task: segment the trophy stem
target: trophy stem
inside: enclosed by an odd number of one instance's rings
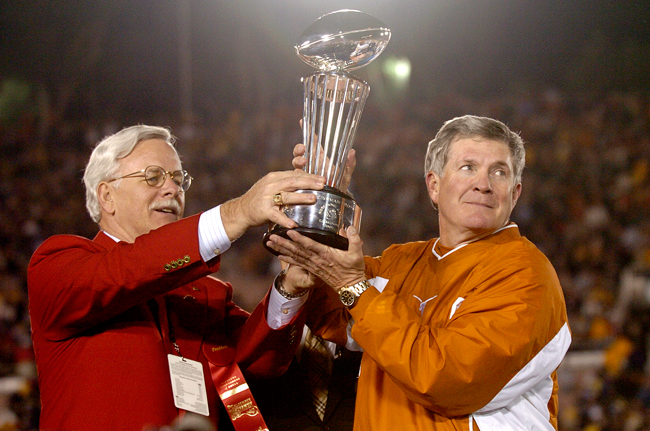
[[[322,175],[326,178],[326,184],[338,189],[342,180],[347,160],[356,132],[358,123],[370,89],[368,84],[344,72],[318,72],[308,77],[304,78],[303,141],[306,147],[305,157],[308,161],[306,168],[307,172]]]

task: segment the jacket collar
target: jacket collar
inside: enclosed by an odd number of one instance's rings
[[[480,241],[487,245],[495,244],[511,240],[520,237],[518,226],[514,223],[509,223],[493,232],[460,244],[443,255],[440,255],[436,250],[436,246],[440,239],[439,237],[435,241],[432,248],[432,252],[437,259],[440,260],[461,249],[466,246]]]
[[[111,236],[102,230],[100,230],[94,238],[93,241],[106,248],[109,249],[113,248],[119,241],[119,240]]]

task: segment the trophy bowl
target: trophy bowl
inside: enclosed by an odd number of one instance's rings
[[[353,70],[367,65],[381,54],[390,40],[391,32],[381,21],[361,11],[345,9],[326,14],[319,18],[303,32],[298,43],[295,47],[298,56],[307,64],[322,71]]]
[[[342,191],[341,185],[349,153],[353,143],[362,111],[370,91],[370,85],[347,72],[367,65],[382,53],[390,39],[392,33],[381,21],[365,13],[355,10],[344,9],[323,15],[304,31],[295,47],[298,57],[318,71],[302,79],[304,90],[302,126],[307,164],[304,171],[326,177],[326,185],[322,191],[300,190],[299,193],[312,193],[317,197],[314,205],[290,205],[282,207],[283,212],[299,225],[295,230],[321,243],[340,249],[348,249],[348,240],[341,233],[351,225],[359,229],[361,217],[361,209],[347,192],[347,183]],[[271,233],[286,237],[287,228],[275,225],[263,237],[264,246]],[[278,253],[267,247],[272,254]]]

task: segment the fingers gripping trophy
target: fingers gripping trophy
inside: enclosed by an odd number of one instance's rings
[[[284,205],[279,201],[285,214],[299,225],[295,230],[321,243],[340,249],[348,249],[348,240],[339,233],[353,224],[358,230],[361,217],[361,209],[350,195],[340,190],[349,152],[352,146],[362,111],[370,89],[367,83],[350,74],[349,71],[365,66],[380,55],[390,40],[391,32],[381,21],[365,13],[355,10],[339,10],[322,16],[306,29],[295,48],[298,56],[309,65],[317,69],[312,75],[301,78],[304,85],[304,103],[302,123],[303,141],[305,145],[307,164],[304,169],[309,173],[326,177],[326,185],[321,191],[300,190],[299,193],[311,193],[316,195],[316,203],[312,205]],[[264,235],[264,245],[271,234],[287,237],[285,228],[276,224]],[[266,248],[273,253],[278,254],[273,250]]]

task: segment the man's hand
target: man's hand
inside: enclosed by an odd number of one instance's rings
[[[295,193],[296,190],[319,190],[323,188],[325,183],[324,177],[310,174],[297,170],[292,171],[274,172],[268,174],[254,184],[244,195],[226,202],[221,207],[221,218],[228,237],[233,241],[243,234],[248,228],[269,223],[274,223],[287,228],[297,227],[297,223],[285,215],[278,203],[274,201],[274,196],[279,193],[282,205],[309,205],[315,203],[316,195],[309,193]]]
[[[346,193],[352,178],[352,174],[356,166],[355,150],[351,149],[348,154],[345,170],[342,178],[339,191]],[[304,155],[306,151],[306,148],[304,144],[297,144],[293,150],[292,166],[297,170],[303,170],[308,162],[307,158]]]
[[[315,276],[304,269],[296,265],[290,265],[283,263],[285,274],[282,281],[282,285],[283,289],[291,293],[300,293],[306,290],[311,290],[325,285],[323,282]]]
[[[365,264],[363,258],[362,241],[354,227],[350,226],[346,231],[349,242],[348,250],[339,250],[319,243],[292,230],[286,232],[291,239],[286,239],[276,235],[271,235],[266,245],[280,254],[279,259],[283,262],[298,266],[319,278],[337,291],[341,288],[355,284],[365,278]]]

